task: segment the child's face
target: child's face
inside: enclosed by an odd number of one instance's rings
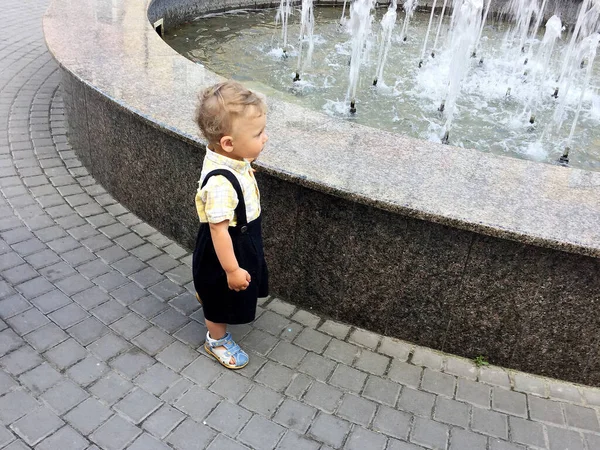
[[[242,159],[254,159],[258,157],[268,139],[265,129],[266,123],[266,114],[257,115],[255,111],[244,118],[237,119],[234,123],[235,130],[232,134],[232,140],[233,150],[230,156]]]

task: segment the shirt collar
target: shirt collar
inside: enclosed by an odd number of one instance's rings
[[[211,161],[217,164],[226,166],[235,170],[240,173],[244,173],[251,167],[249,162],[245,160],[240,161],[240,160],[233,159],[219,154],[207,148],[206,153],[206,158]]]

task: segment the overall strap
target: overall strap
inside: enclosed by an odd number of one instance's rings
[[[238,199],[238,204],[235,209],[235,213],[237,217],[237,226],[242,226],[247,225],[247,221],[246,208],[243,194],[242,189],[239,182],[237,178],[230,170],[224,169],[217,169],[208,173],[204,179],[202,183],[201,188],[205,186],[210,177],[215,176],[224,176],[232,185],[237,195]]]

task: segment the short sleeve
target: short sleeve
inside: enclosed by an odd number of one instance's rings
[[[204,206],[204,212],[209,223],[219,223],[227,220],[231,221],[234,219],[235,209],[238,204],[238,198],[234,188],[228,180],[223,176],[213,176],[208,181],[205,186],[198,191],[200,199]]]

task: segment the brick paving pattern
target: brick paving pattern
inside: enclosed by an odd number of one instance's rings
[[[274,298],[261,302],[258,319],[251,325],[233,327],[233,335],[251,355],[250,366],[239,372],[229,372],[204,354],[201,346],[205,332],[202,311],[191,293],[190,254],[124,208],[89,175],[68,143],[58,68],[45,48],[40,21],[48,2],[41,0],[4,0],[0,33],[0,300],[0,448],[10,450],[34,448],[38,450],[283,449],[327,449],[334,448],[387,450],[446,449],[455,450],[600,449],[600,391],[491,367],[476,368],[470,361],[445,355],[324,319]]]

